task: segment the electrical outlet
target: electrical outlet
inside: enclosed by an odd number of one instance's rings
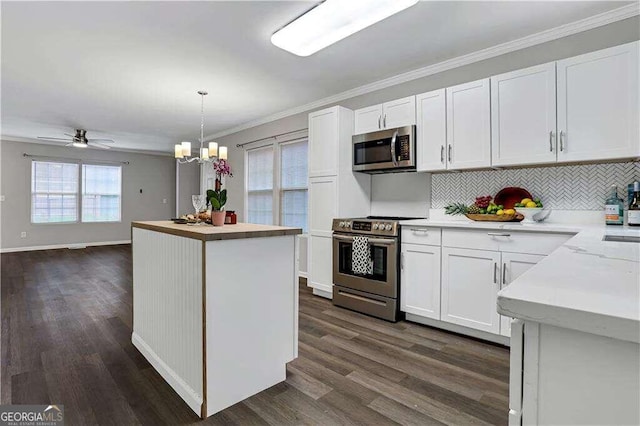
[[[163,198],[162,201],[163,204],[167,204],[167,199],[165,198]]]
[[[27,232],[23,231],[22,231],[20,235],[21,238],[26,238],[27,236]]]

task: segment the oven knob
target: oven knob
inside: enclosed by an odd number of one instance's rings
[[[345,225],[345,227],[350,228],[351,226],[351,222],[346,222]]]
[[[343,228],[344,226],[345,228],[345,223],[346,222],[342,221],[339,223],[339,227]]]
[[[373,224],[373,229],[376,230],[379,228],[379,225],[376,223]]]
[[[387,231],[390,231],[392,229],[392,225],[391,224],[387,224],[385,227],[386,232]]]

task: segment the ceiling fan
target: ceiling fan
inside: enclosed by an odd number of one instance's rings
[[[93,147],[103,149],[110,149],[110,146],[105,144],[111,144],[116,142],[110,139],[88,139],[86,136],[87,131],[83,129],[75,129],[75,135],[64,133],[69,138],[43,137],[39,136],[38,139],[45,140],[60,142],[69,142],[64,146],[71,146],[81,148]]]

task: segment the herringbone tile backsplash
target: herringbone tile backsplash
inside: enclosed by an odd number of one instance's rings
[[[612,185],[618,185],[618,195],[628,204],[627,185],[640,179],[640,162],[615,163],[546,167],[433,174],[432,179],[432,208],[442,208],[453,202],[472,203],[477,195],[494,195],[502,188],[512,186],[525,188],[535,197],[539,197],[546,207],[563,210],[599,210],[604,208],[604,201]]]

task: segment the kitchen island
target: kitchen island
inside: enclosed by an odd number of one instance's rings
[[[640,231],[623,227],[585,226],[572,238],[497,294],[500,314],[516,318],[511,327],[510,398],[509,424],[513,425],[530,424],[640,424],[640,418],[640,266],[640,244],[633,241],[640,236]]]
[[[133,327],[132,342],[151,364],[182,398],[195,413],[205,418],[286,379],[286,363],[297,357],[297,334],[298,322],[297,236],[302,229],[241,223],[221,227],[180,225],[167,220],[146,222],[132,222],[133,280]]]

